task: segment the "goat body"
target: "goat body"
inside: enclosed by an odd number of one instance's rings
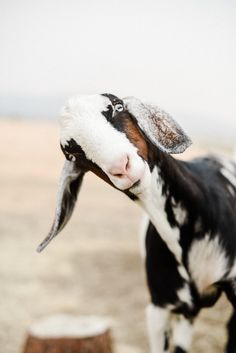
[[[173,340],[176,353],[186,352],[190,349],[193,321],[202,308],[213,305],[224,291],[236,310],[236,167],[233,161],[215,157],[199,158],[189,162],[185,162],[174,159],[170,154],[183,152],[190,144],[190,140],[179,126],[169,115],[153,105],[146,105],[134,98],[120,99],[112,95],[105,94],[84,98],[78,97],[71,99],[63,111],[62,122],[61,146],[67,160],[62,171],[55,219],[50,233],[38,250],[42,250],[54,236],[58,234],[68,221],[72,213],[84,174],[90,170],[116,188],[122,191],[135,202],[144,208],[150,220],[145,231],[145,262],[147,278],[151,301],[147,308],[147,319],[151,353],[169,352],[170,320],[171,313],[175,313],[178,317],[173,330]],[[236,323],[235,311],[228,326],[229,336],[226,352],[233,353],[236,349],[236,338],[233,331]]]
[[[145,260],[147,279],[152,304],[148,308],[147,313],[152,352],[163,352],[159,347],[162,340],[162,349],[167,346],[169,312],[173,312],[181,316],[174,329],[173,339],[177,352],[189,351],[191,340],[191,332],[193,321],[201,309],[213,305],[224,290],[235,309],[236,303],[235,290],[236,246],[236,164],[225,159],[213,157],[199,158],[189,162],[177,161],[159,151],[153,173],[154,182],[152,188],[150,199],[144,201],[146,209],[151,219],[146,231],[145,244],[146,253]],[[235,314],[234,312],[229,325],[229,341],[226,352],[233,352],[235,348],[234,332]],[[157,333],[157,322],[166,310],[161,328]]]

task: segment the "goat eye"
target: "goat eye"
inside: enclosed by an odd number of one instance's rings
[[[74,155],[70,154],[69,157],[70,161],[76,162],[74,161],[76,161],[76,157]]]
[[[71,154],[66,151],[65,150],[65,155],[67,160],[75,162],[76,161],[76,157],[72,154]]]
[[[115,105],[115,110],[119,112],[123,111],[124,109],[123,105],[120,103],[119,103]]]

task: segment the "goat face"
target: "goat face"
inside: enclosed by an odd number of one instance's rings
[[[123,190],[130,188],[142,178],[145,169],[146,145],[138,129],[132,120],[130,115],[126,109],[123,101],[112,95],[94,95],[92,96],[83,96],[70,99],[62,114],[61,121],[61,146],[66,158],[75,161],[78,167],[84,170],[91,170],[107,181],[111,183],[118,189]],[[143,141],[141,146],[139,146],[139,141]],[[133,143],[136,137],[137,143]]]
[[[169,153],[181,153],[192,143],[175,121],[166,113],[155,106],[145,104],[133,97],[129,97],[122,100],[112,94],[103,94],[87,96],[77,96],[70,99],[64,107],[60,121],[61,129],[61,147],[67,159],[62,172],[59,187],[56,214],[52,228],[48,236],[38,249],[40,252],[57,233],[63,228],[70,218],[84,174],[89,170],[93,172],[116,188],[127,193],[130,191],[134,194],[142,192],[143,186],[147,187],[147,181],[150,174],[150,145]]]

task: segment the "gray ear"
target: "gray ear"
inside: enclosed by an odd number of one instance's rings
[[[171,154],[175,154],[184,152],[186,148],[190,146],[192,142],[188,136],[184,132],[180,126],[174,121],[171,116],[164,111],[154,105],[142,103],[140,100],[134,97],[128,97],[123,99],[125,107],[130,114],[135,118],[140,128],[149,140],[163,151]]]
[[[62,230],[69,220],[73,212],[77,197],[79,191],[83,180],[84,172],[81,172],[76,166],[74,162],[66,160],[61,173],[58,190],[57,201],[55,216],[51,229],[48,235],[38,247],[36,251],[41,252],[58,233]]]

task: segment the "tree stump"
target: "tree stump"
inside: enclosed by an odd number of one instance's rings
[[[24,353],[112,353],[112,345],[108,320],[93,316],[80,316],[78,317],[70,315],[63,315],[60,314],[52,316],[46,317],[32,324],[30,328],[23,352]]]

